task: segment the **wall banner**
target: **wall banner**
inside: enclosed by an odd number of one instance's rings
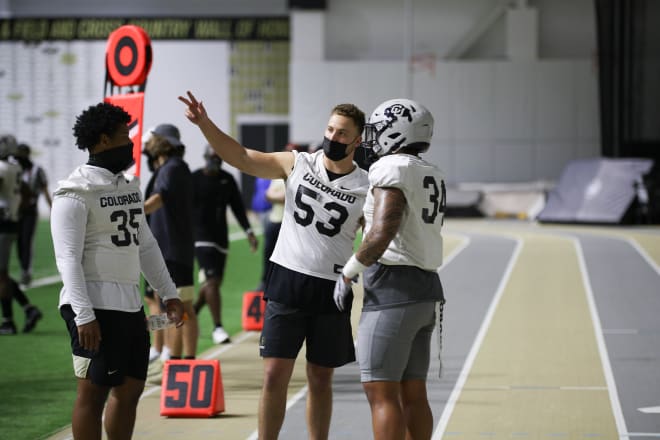
[[[27,42],[83,40],[105,40],[111,32],[124,25],[134,25],[143,28],[152,40],[219,40],[242,41],[289,41],[289,17],[276,16],[278,17],[252,17],[146,18],[24,18],[0,19],[0,41],[22,41]]]

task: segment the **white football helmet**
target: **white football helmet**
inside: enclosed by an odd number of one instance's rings
[[[428,150],[433,133],[434,120],[430,112],[422,105],[410,99],[399,98],[386,101],[380,104],[372,113],[367,124],[365,124],[363,146],[371,149],[379,157],[387,154],[394,153],[403,147],[411,147],[422,153]]]

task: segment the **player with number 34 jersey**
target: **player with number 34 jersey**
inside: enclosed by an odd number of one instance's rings
[[[395,154],[382,157],[371,166],[369,172],[369,180],[372,187],[389,188],[399,188],[405,197],[407,207],[403,214],[400,228],[379,260],[382,264],[415,266],[428,271],[434,271],[441,266],[443,254],[442,223],[444,212],[440,208],[444,201],[444,187],[442,171],[436,166],[418,156]],[[364,208],[365,224],[365,236],[373,225],[374,203],[373,193],[369,191]]]

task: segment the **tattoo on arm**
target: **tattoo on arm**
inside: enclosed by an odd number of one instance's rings
[[[374,206],[373,223],[371,228],[365,237],[356,254],[357,259],[363,264],[368,266],[376,262],[382,255],[391,241],[396,235],[400,226],[406,205],[406,200],[402,191],[396,188],[373,188],[374,200]]]

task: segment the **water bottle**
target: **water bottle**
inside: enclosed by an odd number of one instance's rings
[[[148,330],[151,331],[155,331],[165,329],[174,326],[177,322],[170,320],[166,313],[161,313],[163,314],[153,315],[149,316],[147,320]]]

